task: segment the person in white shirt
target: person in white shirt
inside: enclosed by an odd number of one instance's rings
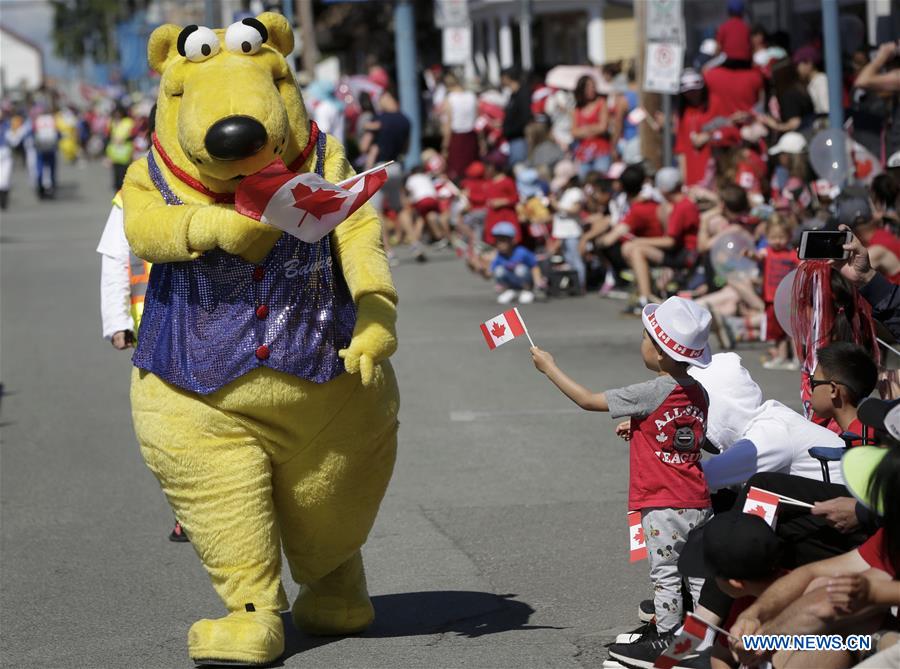
[[[562,254],[566,261],[577,273],[581,290],[585,289],[586,273],[586,268],[580,251],[579,242],[583,233],[581,216],[586,200],[583,190],[572,182],[557,200],[553,201],[554,214],[551,233],[553,238],[560,243]]]
[[[129,267],[130,261],[130,250],[124,231],[124,217],[119,194],[116,195],[96,251],[101,255],[101,282],[100,286],[102,335],[118,350],[123,350],[134,346],[134,324],[131,308],[131,291]]]
[[[828,86],[827,77],[823,72],[818,70],[818,65],[821,61],[821,53],[815,47],[806,46],[797,50],[793,57],[799,78],[806,84],[807,90],[813,104],[814,112],[817,116],[829,114]]]
[[[312,101],[312,120],[316,123],[320,130],[336,138],[343,145],[345,130],[344,106],[335,95],[335,84],[329,81],[321,80],[315,80],[306,91]]]
[[[442,104],[443,128],[442,151],[447,162],[448,176],[452,179],[462,178],[468,165],[477,160],[480,152],[478,136],[475,127],[478,111],[478,98],[473,92],[464,90],[455,75],[449,73],[443,78],[448,91]]]
[[[141,309],[137,307],[135,296],[139,294],[141,308],[143,292],[146,288],[149,271],[149,265],[132,254],[125,234],[121,195],[117,193],[96,250],[101,256],[101,278],[100,285],[102,334],[118,351],[134,347],[136,342],[135,334],[139,326]],[[177,542],[189,541],[177,518],[169,537],[170,541]]]
[[[416,166],[405,181],[406,201],[399,218],[400,223],[412,248],[414,256],[417,262],[425,262],[427,258],[421,240],[424,229],[427,224],[435,239],[441,239],[441,233],[439,223],[439,202],[438,193],[431,176],[427,174],[422,166]]]
[[[775,400],[764,401],[761,390],[744,367],[738,354],[729,352],[713,355],[711,364],[705,369],[691,368],[688,373],[703,385],[710,397],[710,408],[707,427],[707,439],[723,453],[703,462],[704,475],[711,490],[742,484],[759,472],[778,472],[822,481],[821,465],[807,453],[811,447],[845,447],[844,442],[837,434],[808,420],[795,411]],[[839,461],[829,467],[832,483],[843,483]]]

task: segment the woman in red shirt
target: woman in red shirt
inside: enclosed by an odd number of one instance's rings
[[[574,157],[579,167],[579,178],[584,181],[588,173],[595,171],[606,173],[611,163],[611,145],[608,132],[609,114],[605,98],[598,94],[595,80],[588,74],[578,80],[574,93],[576,105],[572,113],[572,135],[578,142]]]
[[[515,245],[521,241],[521,230],[516,209],[519,199],[515,181],[508,173],[505,168],[499,168],[487,160],[485,173],[486,179],[484,191],[487,207],[487,212],[485,221],[484,240],[487,244],[494,245],[495,239],[492,232],[494,225],[501,222],[509,222],[515,225],[516,230]]]
[[[692,69],[687,69],[682,74],[681,81],[677,130],[674,149],[682,175],[684,185],[704,184],[711,153],[707,135],[702,128],[710,119],[708,112],[708,95],[703,78]]]

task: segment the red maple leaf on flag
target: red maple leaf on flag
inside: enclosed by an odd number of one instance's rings
[[[748,511],[749,514],[756,515],[760,517],[765,518],[766,512],[765,508],[761,505],[757,505],[757,506],[753,508]]]
[[[496,340],[503,337],[506,330],[506,326],[495,321],[492,325],[491,333]]]
[[[634,540],[639,544],[645,544],[645,539],[644,532],[642,527],[639,527],[637,531],[634,536]]]
[[[346,197],[326,189],[320,189],[314,190],[307,186],[301,180],[291,191],[295,199],[294,207],[305,211],[299,223],[299,228],[309,213],[319,219],[341,208]]]
[[[692,643],[689,639],[685,639],[681,642],[676,644],[673,649],[673,652],[678,655],[682,655],[688,651],[692,647]]]

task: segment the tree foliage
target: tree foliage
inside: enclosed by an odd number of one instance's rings
[[[88,57],[99,63],[107,63],[114,62],[118,56],[115,40],[115,28],[117,23],[148,4],[148,0],[50,0],[54,10],[53,30],[54,50],[56,55],[71,62],[76,63]]]

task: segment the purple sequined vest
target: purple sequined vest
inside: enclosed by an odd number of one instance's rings
[[[333,258],[330,235],[311,245],[283,233],[264,261],[259,266],[217,248],[192,261],[153,264],[149,281],[134,364],[183,389],[203,394],[211,393],[255,368],[265,366],[317,383],[325,383],[346,371],[337,351],[349,345],[356,319],[356,309],[339,266]],[[168,205],[183,205],[167,184],[150,151],[147,158],[151,178]],[[326,134],[322,132],[318,137],[316,172],[323,176]]]

